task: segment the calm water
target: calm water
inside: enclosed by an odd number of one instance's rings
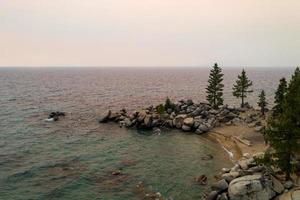
[[[136,184],[143,180],[147,191],[159,191],[166,197],[188,200],[200,198],[205,188],[194,183],[193,177],[206,173],[209,177],[209,181],[213,181],[213,176],[220,168],[231,165],[222,149],[217,144],[203,136],[192,135],[174,131],[167,131],[159,135],[154,135],[150,132],[138,132],[134,130],[120,129],[117,125],[101,124],[96,123],[97,114],[108,108],[117,109],[125,107],[132,111],[134,108],[162,102],[167,95],[172,99],[191,98],[197,101],[203,101],[205,96],[205,88],[209,70],[193,68],[148,68],[144,69],[130,68],[113,69],[105,68],[50,68],[40,69],[20,68],[16,69],[0,68],[0,199],[103,199],[107,200],[128,199],[141,199],[141,192],[135,189]],[[256,69],[252,68],[247,70],[249,77],[254,83],[254,93],[247,99],[251,104],[255,104],[257,94],[261,89],[265,89],[270,103],[274,100],[272,96],[280,78],[290,76],[293,69],[289,68],[273,69],[264,68]],[[225,69],[225,103],[238,105],[238,101],[231,96],[231,88],[236,76],[242,69]],[[43,122],[49,112],[57,110],[63,111],[67,113],[66,117],[56,123]],[[120,168],[124,171],[124,176],[112,176],[110,172]],[[215,158],[209,161],[203,161],[201,157],[211,153]]]

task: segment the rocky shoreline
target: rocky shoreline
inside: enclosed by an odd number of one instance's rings
[[[264,117],[261,116],[259,111],[257,111],[248,105],[243,108],[237,108],[225,105],[217,110],[212,108],[208,103],[195,103],[191,100],[182,100],[177,103],[169,107],[165,105],[162,113],[160,106],[150,106],[142,110],[131,112],[127,112],[125,108],[117,112],[107,111],[102,114],[99,119],[99,123],[116,122],[121,127],[153,130],[155,133],[160,134],[162,128],[179,129],[185,132],[189,132],[197,134],[203,134],[209,132],[212,134],[214,128],[225,126],[237,126],[242,125],[253,129],[257,132],[261,132],[264,128]],[[296,184],[289,180],[285,181],[282,172],[268,168],[258,162],[264,153],[255,154],[252,156],[246,152],[240,159],[235,160],[235,165],[230,169],[222,169],[221,175],[219,174],[217,182],[211,184],[211,191],[203,198],[210,200],[267,200],[271,199],[286,200],[293,200],[300,199],[300,190]],[[199,183],[203,185],[207,184],[207,179],[204,174],[196,178]],[[233,138],[242,144],[250,146],[250,142],[240,137]]]
[[[239,114],[253,108],[248,105],[246,108],[237,108],[225,105],[217,110],[212,108],[208,103],[195,103],[190,99],[188,100],[182,100],[172,106],[174,108],[168,108],[162,113],[158,109],[158,107],[150,106],[147,108],[129,113],[124,108],[118,112],[113,112],[109,110],[105,112],[100,116],[99,121],[101,123],[105,123],[110,121],[119,123],[120,127],[125,127],[130,128],[134,127],[140,129],[153,129],[159,133],[159,128],[169,128],[180,129],[185,132],[192,132],[196,134],[200,134],[208,132],[214,128],[223,125],[230,125],[244,122],[254,127],[257,131],[261,131],[263,127],[261,123],[261,119],[259,114],[250,115],[242,118]]]

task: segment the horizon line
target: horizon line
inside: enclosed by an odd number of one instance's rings
[[[172,66],[162,65],[164,66],[154,65],[148,65],[150,66],[144,65],[146,66],[141,65],[137,65],[129,66],[131,65],[117,66],[118,65],[112,66],[114,65],[108,66],[88,65],[17,65],[5,66],[0,65],[0,68],[73,68],[71,67],[78,68],[85,68],[83,67],[92,68],[184,68],[188,67],[193,68],[208,68],[213,66],[214,65],[208,66],[201,66],[191,65],[183,66],[185,65]],[[284,65],[278,66],[271,66],[257,65],[253,66],[253,65],[228,66],[229,65],[222,66],[221,64],[221,67],[230,68],[262,68],[260,67],[267,68],[280,68],[289,67],[291,68],[299,66],[299,65],[292,66],[288,65],[282,66]]]

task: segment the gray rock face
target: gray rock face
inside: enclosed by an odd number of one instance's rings
[[[219,192],[226,190],[228,187],[228,182],[227,184],[226,180],[223,179],[213,184],[211,185],[213,186],[211,186],[213,190],[215,190]]]
[[[274,191],[271,188],[272,183],[269,181],[263,178],[261,174],[257,174],[259,175],[250,175],[241,177],[233,180],[229,185],[228,191],[230,199],[233,200],[267,200],[271,199],[276,195]]]
[[[111,110],[107,110],[109,111],[105,111],[99,118],[99,123],[106,123],[108,120],[111,114]]]

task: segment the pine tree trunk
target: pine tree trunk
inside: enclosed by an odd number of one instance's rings
[[[243,109],[244,105],[244,96],[242,95],[241,99],[242,97],[242,102],[241,106]]]

